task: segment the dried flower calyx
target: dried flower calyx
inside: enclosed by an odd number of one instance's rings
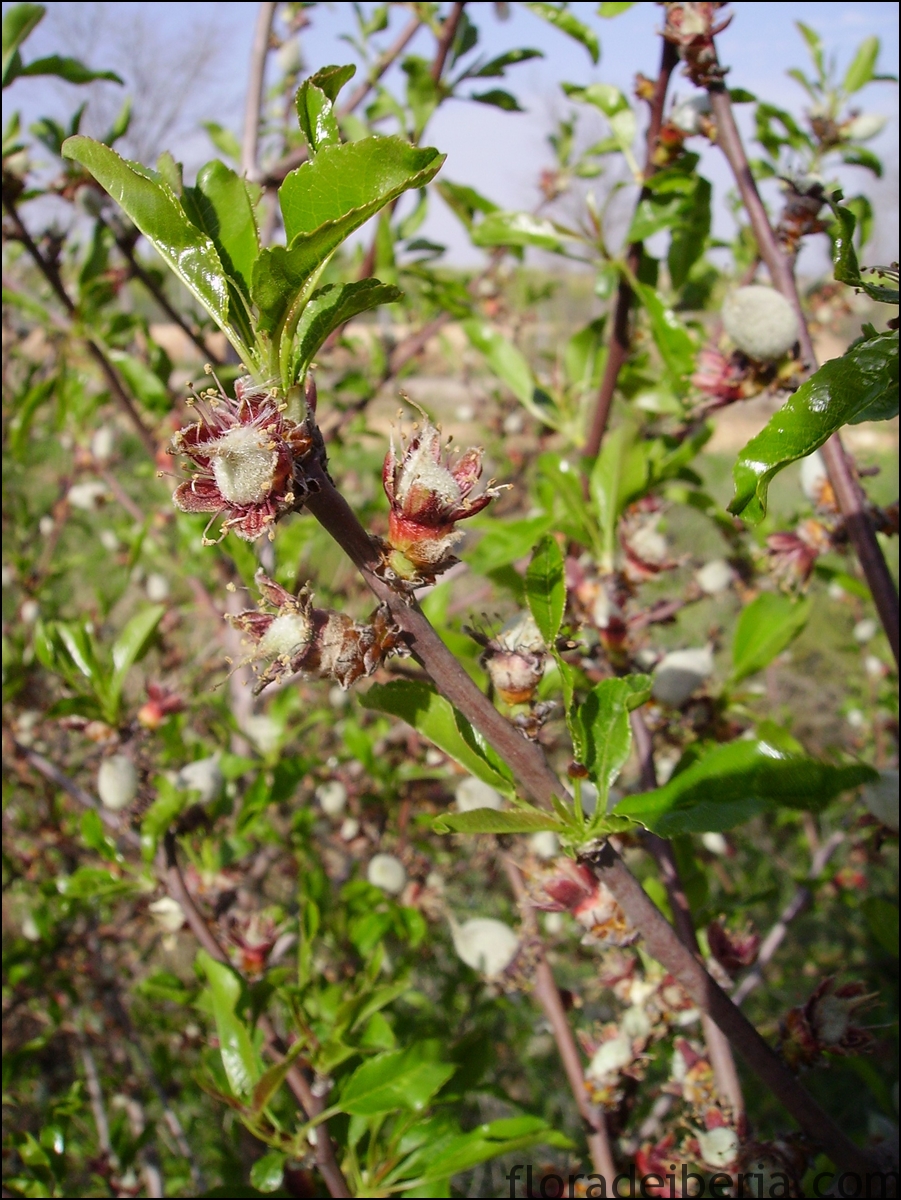
[[[625,914],[608,888],[598,880],[588,866],[561,856],[548,867],[533,875],[528,881],[529,901],[533,907],[542,911],[559,912],[568,911],[587,932],[585,941],[619,947],[631,945],[638,939],[640,932],[631,927]]]
[[[178,486],[172,500],[183,512],[223,514],[222,537],[232,528],[240,538],[251,542],[270,529],[280,517],[299,508],[311,489],[304,476],[303,460],[322,446],[316,427],[306,416],[300,423],[286,416],[287,406],[277,389],[265,388],[247,376],[236,381],[234,400],[227,396],[221,387],[207,389],[187,402],[197,410],[199,420],[174,434],[171,451],[188,456],[196,467],[192,478]]]
[[[345,613],[313,607],[311,596],[303,591],[296,597],[258,570],[255,578],[264,600],[277,610],[274,614],[263,609],[246,611],[227,618],[231,624],[249,636],[255,646],[248,660],[256,671],[258,663],[264,664],[254,690],[257,694],[270,683],[286,675],[300,672],[311,677],[335,679],[345,690],[358,679],[370,675],[392,654],[406,654],[407,649],[387,607],[381,604],[373,613],[368,623],[356,622]]]
[[[836,986],[834,977],[825,978],[805,1004],[790,1010],[781,1025],[780,1049],[785,1060],[794,1070],[811,1065],[826,1051],[841,1055],[863,1053],[871,1047],[874,1037],[866,1030],[853,1024],[852,1020],[857,1012],[871,1005],[876,994],[867,994],[864,983],[857,982]]]
[[[402,444],[402,453],[397,456],[393,436],[383,469],[383,485],[390,504],[388,535],[385,550],[385,564],[395,577],[415,586],[429,582],[456,562],[450,551],[463,535],[454,527],[457,521],[473,516],[486,507],[507,485],[495,486],[490,482],[482,494],[474,498],[469,497],[482,472],[482,449],[470,448],[454,462],[441,442],[440,431],[425,417],[408,444]]]

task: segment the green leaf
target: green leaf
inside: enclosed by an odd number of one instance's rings
[[[250,1173],[250,1181],[253,1187],[264,1193],[276,1192],[281,1186],[284,1174],[284,1167],[288,1156],[282,1151],[271,1151],[253,1163]]]
[[[307,79],[299,87],[296,98],[296,109],[301,130],[308,147],[311,158],[324,146],[340,144],[340,133],[332,102],[321,88],[315,85],[312,79]]]
[[[259,237],[252,203],[245,180],[220,161],[214,160],[200,169],[195,186],[184,190],[183,203],[188,216],[213,242],[225,270],[230,278],[239,284],[244,295],[249,298],[253,267],[260,250]]]
[[[446,157],[434,149],[414,147],[400,137],[372,137],[354,143],[323,146],[314,160],[303,164],[288,175],[278,192],[289,246],[293,246],[298,237],[311,235],[326,225],[333,225],[340,241],[384,206],[408,189],[423,187],[439,170]]]
[[[868,36],[859,46],[852,61],[847,70],[842,86],[843,90],[847,95],[851,95],[860,90],[873,79],[874,71],[880,48],[880,40],[874,36]]]
[[[485,92],[471,94],[468,98],[472,101],[491,106],[510,112],[524,112],[513,95],[502,89],[491,89]]]
[[[565,5],[540,2],[526,2],[525,7],[584,46],[588,52],[593,63],[597,64],[600,58],[600,44],[594,33],[573,15]]]
[[[850,208],[840,204],[841,193],[825,197],[836,217],[836,225],[830,230],[833,246],[834,277],[839,281],[863,290],[874,299],[895,305],[899,303],[899,292],[896,275],[894,287],[888,287],[861,278],[858,260],[853,241],[857,220],[855,213]]]
[[[156,629],[166,610],[164,605],[152,605],[140,611],[128,621],[112,647],[112,657],[114,669],[112,680],[112,687],[118,694],[130,669],[145,653]]]
[[[634,6],[634,0],[607,0],[598,5],[598,15],[607,19],[615,17],[626,11]]]
[[[119,204],[186,287],[210,314],[245,361],[250,355],[229,323],[229,296],[228,279],[213,242],[189,221],[171,189],[134,169],[110,148],[85,137],[68,138],[62,149],[63,156],[78,162],[88,170]]]
[[[190,803],[190,793],[176,788],[167,779],[160,777],[157,781],[157,797],[144,814],[141,823],[141,849],[145,861],[150,861],[153,857],[160,839],[164,836],[174,821]]]
[[[796,27],[806,42],[819,75],[822,79],[824,75],[823,43],[820,35],[802,22],[796,21]]]
[[[343,1089],[336,1107],[352,1115],[369,1116],[404,1109],[419,1111],[425,1108],[431,1098],[455,1072],[455,1065],[435,1061],[427,1056],[427,1048],[415,1045],[405,1050],[386,1052],[361,1065],[352,1075]]]
[[[471,318],[460,322],[472,345],[484,355],[491,369],[510,389],[524,407],[542,423],[555,427],[556,414],[549,396],[539,387],[524,355],[489,323],[478,318]]]
[[[236,1097],[243,1099],[250,1095],[261,1074],[259,1060],[247,1028],[235,1011],[243,989],[240,980],[232,968],[215,960],[205,950],[199,950],[197,960],[208,981],[210,998],[219,1040],[223,1066],[229,1083]]]
[[[87,900],[117,895],[135,890],[135,884],[132,880],[114,875],[106,869],[89,867],[80,867],[69,876],[60,876],[57,880],[57,891],[68,898]]]
[[[617,526],[620,516],[627,505],[644,492],[649,480],[649,464],[644,444],[638,440],[637,428],[632,423],[624,423],[607,435],[591,472],[589,486],[601,533],[605,569],[613,570]]]
[[[88,809],[83,813],[80,826],[81,836],[85,844],[108,861],[114,862],[121,861],[121,856],[118,852],[114,842],[107,836],[103,822],[98,812],[92,809]]]
[[[687,281],[691,269],[703,254],[711,228],[711,212],[712,186],[707,179],[696,177],[696,185],[684,210],[680,221],[673,230],[667,259],[672,287],[677,290],[682,288]]]
[[[162,415],[172,410],[172,401],[167,387],[156,373],[142,360],[121,350],[111,348],[107,353],[129,390],[148,411],[156,415]]]
[[[683,395],[687,387],[686,378],[694,370],[695,348],[690,334],[671,309],[667,307],[660,293],[648,285],[636,281],[634,286],[642,304],[648,314],[652,335],[669,374],[669,384],[677,394]]]
[[[526,212],[492,210],[472,231],[472,241],[477,246],[531,246],[551,252],[564,253],[564,238],[551,221]]]
[[[554,523],[553,515],[548,514],[508,522],[498,521],[492,518],[483,524],[476,524],[476,529],[486,530],[474,550],[466,554],[466,560],[474,574],[484,575],[509,565],[527,556],[535,543]]]
[[[2,85],[4,89],[19,72],[14,70],[14,61],[17,57],[19,48],[30,35],[46,14],[46,6],[29,3],[21,3],[9,7],[3,14],[2,25]],[[21,59],[17,64],[21,69]]]
[[[333,331],[358,314],[386,303],[392,303],[402,298],[403,292],[392,285],[386,285],[375,279],[371,278],[345,285],[329,285],[315,292],[304,309],[295,333],[295,378],[302,379],[319,349]]]
[[[546,1124],[544,1120],[537,1117],[526,1116],[498,1120],[479,1126],[441,1145],[437,1153],[430,1153],[425,1160],[424,1173],[419,1176],[413,1185],[422,1190],[433,1181],[439,1181],[469,1170],[487,1160],[527,1149],[535,1145],[550,1145],[564,1149],[571,1148],[573,1144],[567,1137]]]
[[[122,78],[112,71],[93,71],[76,59],[52,55],[32,62],[18,70],[18,76],[57,76],[72,84],[81,85],[97,80],[106,80],[122,84]]]
[[[444,179],[434,185],[444,201],[468,230],[472,229],[475,212],[488,214],[498,211],[498,206],[469,186],[456,184]]]
[[[553,647],[561,626],[566,600],[563,556],[556,540],[548,534],[537,544],[533,552],[531,561],[526,573],[525,590],[530,610],[546,646]]]
[[[535,58],[543,58],[544,54],[540,50],[534,49],[521,48],[509,51],[493,59],[476,69],[467,72],[467,78],[503,77],[507,67]]]
[[[730,677],[732,682],[737,682],[765,668],[802,630],[808,619],[811,605],[808,599],[794,600],[780,593],[763,592],[742,610],[735,629],[732,646],[733,669]]]
[[[434,819],[433,828],[436,833],[443,834],[452,832],[467,834],[503,834],[532,833],[547,830],[563,832],[567,826],[553,813],[529,809],[520,809],[508,811],[482,808],[461,813],[446,813]]]
[[[876,771],[862,763],[837,766],[800,756],[772,743],[777,739],[751,741],[739,740],[715,747],[683,771],[678,772],[663,788],[626,798],[615,807],[613,815],[630,817],[664,837],[685,833],[727,830],[768,809],[782,807],[819,810],[839,793],[879,777]]]
[[[284,1081],[295,1060],[305,1050],[305,1042],[297,1041],[289,1050],[281,1062],[275,1064],[264,1071],[255,1084],[252,1092],[251,1107],[255,1114],[259,1114],[265,1109]]]
[[[356,66],[351,64],[343,65],[329,65],[319,69],[311,78],[311,82],[323,91],[329,100],[334,104],[341,89],[356,74]]]
[[[582,729],[582,761],[598,790],[597,815],[605,817],[609,791],[629,756],[632,739],[628,713],[646,701],[650,694],[652,682],[647,675],[633,675],[628,677],[606,679],[597,684],[575,711],[574,718]]]
[[[856,147],[850,149],[842,150],[841,155],[842,160],[845,164],[860,166],[870,171],[877,178],[883,178],[883,164],[881,159],[873,152],[863,147]]]
[[[405,721],[456,761],[470,773],[488,783],[504,794],[511,795],[515,790],[509,775],[495,757],[493,762],[481,744],[476,733],[461,714],[429,685],[411,680],[395,680],[383,685],[375,684],[359,699],[363,706],[397,716]]]
[[[241,159],[241,148],[239,140],[232,131],[215,122],[201,122],[202,126],[207,132],[214,146],[223,154],[238,164]]]
[[[885,952],[896,959],[899,955],[899,911],[897,905],[882,897],[872,896],[865,899],[861,905],[870,932]]]
[[[840,358],[828,361],[798,389],[783,407],[770,420],[764,430],[749,442],[741,452],[733,470],[735,493],[728,510],[755,525],[766,513],[767,493],[770,480],[787,465],[812,453],[843,425],[881,415],[883,419],[898,412],[898,331],[891,331],[856,343]]]

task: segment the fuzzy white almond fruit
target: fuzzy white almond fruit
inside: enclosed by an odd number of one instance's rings
[[[455,805],[458,812],[467,812],[477,809],[483,808],[499,810],[503,807],[503,799],[499,792],[488,784],[474,777],[467,777],[460,781],[455,790]]]
[[[138,788],[138,777],[136,769],[131,760],[124,754],[115,754],[101,763],[97,779],[97,789],[102,805],[112,811],[119,811],[128,807],[136,797]]]
[[[764,362],[774,361],[782,357],[793,347],[798,337],[798,323],[796,314],[788,300],[773,289],[758,284],[738,289],[729,295],[723,303],[722,316],[724,329],[737,348],[752,358]]]
[[[115,434],[112,428],[108,426],[102,426],[93,433],[90,445],[92,457],[99,462],[105,463],[112,457],[115,445]]]
[[[879,629],[879,624],[875,619],[869,618],[865,618],[855,624],[852,633],[855,640],[860,643],[863,644],[871,640],[875,637]]]
[[[180,790],[200,792],[199,802],[203,804],[210,803],[219,797],[224,785],[224,778],[221,769],[218,754],[186,764],[176,775],[176,785]]]
[[[811,504],[816,505],[820,503],[824,487],[829,483],[825,461],[818,450],[802,459],[800,471],[800,482],[802,491],[807,499]]]
[[[702,591],[707,595],[717,595],[728,590],[734,580],[734,572],[731,566],[723,559],[715,559],[707,563],[695,573],[695,579]]]
[[[726,1125],[705,1131],[697,1131],[696,1135],[704,1163],[712,1167],[723,1168],[734,1162],[738,1155],[739,1149],[739,1139],[737,1133]]]
[[[145,591],[149,600],[155,603],[160,603],[166,600],[170,593],[170,586],[166,577],[159,573],[153,572],[148,575],[145,584]]]
[[[556,834],[551,831],[542,831],[529,836],[528,843],[531,850],[537,857],[546,860],[556,858],[559,852],[559,840]]]
[[[181,929],[185,922],[184,912],[178,902],[170,897],[164,897],[151,903],[148,908],[158,926],[166,933],[172,934]]]
[[[722,833],[712,831],[701,834],[701,840],[702,844],[709,852],[720,856],[724,856],[728,854],[728,844]]]
[[[346,842],[351,841],[358,836],[361,827],[358,819],[351,817],[343,819],[339,832],[339,837]]]
[[[370,861],[367,871],[367,879],[373,885],[392,895],[396,895],[403,891],[407,880],[406,870],[398,858],[390,854],[381,853],[374,856]]]
[[[713,673],[713,658],[711,646],[700,648],[674,651],[665,655],[655,670],[652,693],[655,699],[677,707],[686,701]]]
[[[491,978],[500,974],[512,963],[519,947],[519,939],[513,929],[499,920],[488,918],[474,918],[459,925],[451,921],[452,937],[456,953],[465,964]]]
[[[694,95],[675,105],[670,114],[669,122],[687,135],[694,135],[700,132],[701,126],[701,117],[711,112],[711,103],[707,91]]]
[[[329,780],[319,785],[315,790],[315,798],[325,814],[331,817],[339,817],[347,804],[348,794],[346,786],[339,780]]]
[[[107,491],[106,485],[99,481],[86,481],[71,486],[67,494],[67,500],[71,507],[84,511],[94,511],[106,495]]]

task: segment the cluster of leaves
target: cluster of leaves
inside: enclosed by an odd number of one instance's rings
[[[543,190],[551,201],[586,179],[607,198],[634,182],[644,185],[622,251],[612,249],[606,210],[592,189],[577,220],[509,210],[437,174],[444,158],[422,144],[430,118],[451,97],[519,112],[510,91],[468,91],[540,53],[528,47],[480,58],[473,5],[463,9],[447,49],[438,5],[412,6],[437,57],[405,56],[400,93],[378,73],[378,40],[400,5],[358,11],[357,47],[371,83],[364,114],[340,105],[355,68],[327,66],[299,84],[294,68],[275,87],[298,121],[266,133],[274,162],[305,160],[259,185],[215,159],[190,183],[168,153],[151,170],[111,149],[127,130],[129,105],[103,142],[80,136],[82,107],[65,127],[46,119],[31,130],[58,172],[45,183],[15,113],[4,130],[5,286],[4,451],[5,882],[9,903],[4,936],[6,1187],[16,1195],[84,1195],[152,1188],[155,1170],[172,1194],[310,1194],[317,1128],[326,1126],[354,1195],[499,1191],[502,1165],[539,1153],[562,1166],[585,1156],[579,1119],[549,1038],[535,1031],[528,950],[488,983],[460,950],[460,918],[516,919],[499,866],[508,853],[536,871],[550,833],[565,852],[616,833],[650,895],[667,912],[667,894],[641,849],[645,829],[671,840],[699,934],[712,919],[770,924],[802,884],[822,843],[841,845],[842,867],[820,867],[815,905],[794,934],[804,971],[775,962],[752,1015],[770,1027],[824,975],[854,968],[891,1008],[897,819],[886,800],[898,713],[879,635],[860,636],[873,602],[838,536],[821,556],[809,586],[779,588],[769,569],[764,540],[790,518],[824,517],[821,508],[781,495],[766,513],[769,481],[845,424],[897,413],[897,331],[865,326],[863,338],[793,391],[775,419],[740,453],[730,518],[715,455],[701,455],[713,427],[696,419],[695,357],[730,278],[712,264],[711,186],[685,148],[647,179],[638,160],[639,107],[609,83],[562,84],[572,110],[551,140],[557,162]],[[438,370],[478,391],[487,417],[476,433],[514,495],[473,522],[480,536],[462,552],[468,570],[431,590],[422,607],[477,685],[489,691],[485,659],[460,622],[480,604],[532,616],[547,663],[533,702],[500,708],[541,744],[570,786],[544,811],[523,797],[508,763],[415,667],[388,668],[353,702],[307,679],[264,695],[258,707],[222,676],[230,646],[218,619],[227,586],[251,586],[258,565],[288,588],[309,580],[324,601],[344,610],[368,607],[361,585],[331,540],[304,514],[284,522],[272,547],[225,541],[199,555],[198,518],[173,511],[144,443],[163,445],[177,423],[180,394],[156,319],[161,307],[200,346],[224,334],[222,379],[247,369],[294,401],[315,360],[332,473],[369,531],[385,531],[385,503],[376,486],[385,444],[374,396],[393,373],[390,335],[359,317],[384,303],[415,329],[448,325]],[[877,169],[842,122],[845,103],[876,75],[877,45],[864,42],[840,88],[833,87],[815,34],[802,30],[815,58],[813,133],[746,93],[774,173],[787,146],[812,173],[836,147],[846,163]],[[815,1087],[861,1137],[893,1121],[890,1030],[877,1064],[854,1057],[815,1078]],[[575,1020],[586,1045],[623,1010],[569,917],[545,931],[555,970],[580,1003]],[[612,425],[597,456],[584,455],[592,406],[607,360],[610,307],[623,283],[633,294],[634,345],[619,378]],[[673,1130],[700,1119],[670,1066],[668,1033],[641,1088],[620,1093],[610,1120],[624,1161],[663,1087],[681,1096]],[[22,47],[44,10],[24,3],[3,16],[4,86],[24,74],[54,74],[73,84],[118,77],[54,55],[23,66]],[[481,284],[440,263],[443,250],[416,237],[436,189],[491,261]],[[854,214],[832,191],[835,279],[880,303],[898,303],[890,275],[859,271]],[[585,279],[522,267],[528,248],[589,264],[596,317],[574,333],[554,307]],[[166,886],[174,847],[201,912],[230,961],[199,950]],[[856,723],[823,733],[792,703],[807,672]],[[663,687],[668,655],[695,642],[724,651],[677,694]],[[565,4],[524,5],[599,62],[598,35]],[[22,236],[29,202],[53,195],[73,204],[69,232]],[[650,788],[633,749],[633,719],[640,711],[667,779]],[[323,1108],[304,1119],[287,1085],[299,1065],[315,1082]],[[750,1093],[749,1118],[760,1138],[782,1129],[771,1098]],[[97,784],[104,765],[127,760],[133,773],[123,803]],[[474,809],[451,799],[466,776],[486,784],[492,804]],[[374,217],[372,251],[353,255],[342,243]],[[284,228],[283,244],[264,235],[267,188]],[[605,135],[580,151],[579,118],[605,121]],[[696,571],[712,558],[728,581],[705,592]],[[736,276],[747,266],[747,231],[740,227],[730,248]],[[627,251],[666,230],[666,256]],[[288,34],[304,26],[308,6],[284,5]],[[210,126],[218,150],[236,158],[235,137]],[[396,886],[373,870],[378,854],[392,857]],[[142,234],[172,273],[135,248]],[[419,196],[405,216],[395,203],[409,190]],[[548,329],[528,327],[531,300]],[[603,19],[631,6],[601,4]]]

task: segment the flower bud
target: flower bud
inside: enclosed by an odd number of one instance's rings
[[[133,762],[125,755],[120,753],[113,755],[102,762],[99,769],[97,779],[97,789],[100,800],[104,807],[112,811],[119,811],[128,807],[136,798],[138,787],[138,775]]]
[[[378,853],[371,859],[367,869],[367,878],[370,883],[391,895],[399,895],[403,890],[407,881],[407,873],[401,861],[393,855],[385,853]]]
[[[826,1051],[838,1054],[859,1054],[870,1048],[874,1039],[869,1032],[851,1023],[856,1012],[870,1005],[874,998],[874,994],[867,994],[863,983],[852,983],[836,987],[834,977],[828,977],[822,982],[804,1005],[790,1009],[780,1027],[780,1050],[787,1063],[796,1070],[813,1064]]]
[[[185,922],[184,912],[178,902],[172,898],[167,896],[153,902],[147,907],[156,923],[164,933],[172,934],[181,929]]]
[[[523,613],[506,623],[497,636],[489,641],[480,661],[487,671],[494,687],[505,702],[511,705],[524,704],[531,701],[544,673],[547,649],[531,614]]]
[[[176,489],[172,502],[183,512],[223,514],[222,537],[232,528],[241,539],[254,541],[285,513],[298,509],[309,492],[301,463],[316,446],[316,436],[306,420],[298,424],[284,415],[286,407],[275,388],[271,391],[247,377],[237,380],[234,401],[221,390],[211,388],[189,402],[198,410],[199,420],[173,435],[172,451],[186,455],[195,465],[195,475]]]
[[[474,777],[466,777],[459,782],[455,790],[455,805],[458,812],[467,812],[479,809],[501,810],[503,806],[503,799],[499,792],[490,785]]]
[[[513,929],[499,920],[488,918],[475,918],[458,925],[451,920],[452,937],[456,953],[465,964],[490,978],[500,975],[511,964],[519,948],[519,939]]]
[[[431,581],[455,562],[450,550],[462,538],[462,532],[455,529],[455,522],[478,514],[503,490],[490,484],[481,495],[473,499],[469,497],[481,474],[483,451],[471,447],[454,463],[441,443],[439,430],[426,418],[407,445],[401,440],[401,457],[397,457],[393,436],[383,469],[383,485],[390,504],[386,564],[395,576],[412,584]]]
[[[324,813],[331,817],[339,817],[347,804],[348,794],[346,786],[339,780],[330,780],[319,785],[315,790],[315,796]]]
[[[756,959],[760,944],[760,937],[748,928],[742,931],[728,931],[716,920],[708,925],[707,931],[708,943],[711,955],[728,973],[732,974],[751,965]]]
[[[722,308],[722,317],[724,329],[735,345],[751,358],[764,362],[774,361],[784,356],[794,345],[798,337],[798,320],[794,309],[787,299],[773,289],[759,285],[751,285],[738,289],[726,298]]]
[[[220,756],[216,754],[187,764],[176,775],[175,785],[181,790],[199,792],[198,802],[202,804],[211,803],[219,797],[224,786],[224,779],[220,765]]]

